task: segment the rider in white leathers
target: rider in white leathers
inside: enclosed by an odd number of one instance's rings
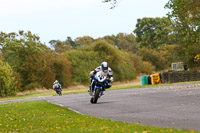
[[[61,89],[61,84],[60,84],[58,80],[55,80],[53,84],[53,88],[55,91],[57,84],[58,86],[59,84]]]
[[[108,68],[108,63],[104,61],[105,62],[102,62],[101,66],[99,66],[94,70],[89,73],[91,82],[91,84],[88,90],[88,92],[92,91],[90,90],[94,88],[94,82],[92,82],[92,80],[97,72],[101,71],[105,73],[107,75],[108,79],[107,81],[108,81],[105,86],[105,87],[103,91],[105,91],[105,89],[112,87],[111,86],[111,82],[113,82],[114,81],[112,73],[112,70],[109,66]]]

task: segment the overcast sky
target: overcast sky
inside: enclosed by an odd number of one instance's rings
[[[34,34],[37,34],[40,38],[41,42],[50,45],[47,43],[51,40],[58,40],[65,41],[68,35],[73,39],[84,36],[90,36],[94,38],[94,39],[108,35],[115,35],[121,32],[129,34],[133,32],[138,18],[149,17],[165,17],[168,11],[164,6],[169,0],[120,0],[115,8],[111,10],[110,7],[111,5],[107,3],[102,3],[102,0],[0,0],[0,31],[8,33],[11,32],[18,32],[19,30],[30,31]]]

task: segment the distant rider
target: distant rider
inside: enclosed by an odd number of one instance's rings
[[[90,76],[91,84],[88,90],[88,92],[92,91],[90,90],[94,88],[95,83],[93,82],[92,81],[96,73],[100,71],[104,72],[107,76],[107,81],[105,85],[105,88],[102,89],[105,89],[102,91],[106,91],[105,90],[106,89],[111,87],[111,82],[113,82],[114,78],[113,80],[112,70],[108,65],[108,63],[104,61],[105,62],[102,62],[101,66],[99,66],[94,70],[89,73]]]
[[[61,90],[61,85],[58,80],[55,80],[53,84],[53,89],[56,90],[56,86],[59,85]]]

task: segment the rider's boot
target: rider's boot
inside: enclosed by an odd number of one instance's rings
[[[92,91],[91,90],[91,84],[88,89],[88,92]]]
[[[88,91],[90,96],[92,96],[92,89],[91,91],[92,87],[90,85]]]

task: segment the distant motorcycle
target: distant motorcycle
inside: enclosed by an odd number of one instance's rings
[[[60,85],[58,83],[55,87],[55,89],[56,93],[60,96],[62,96],[62,90]]]
[[[91,98],[90,101],[92,103],[97,103],[98,98],[99,98],[101,97],[103,93],[103,89],[105,88],[105,85],[107,81],[107,75],[106,75],[102,72],[101,71],[97,72],[97,73],[93,79],[92,82],[94,82],[94,84],[95,84],[93,89],[92,90],[91,89],[89,93]]]

